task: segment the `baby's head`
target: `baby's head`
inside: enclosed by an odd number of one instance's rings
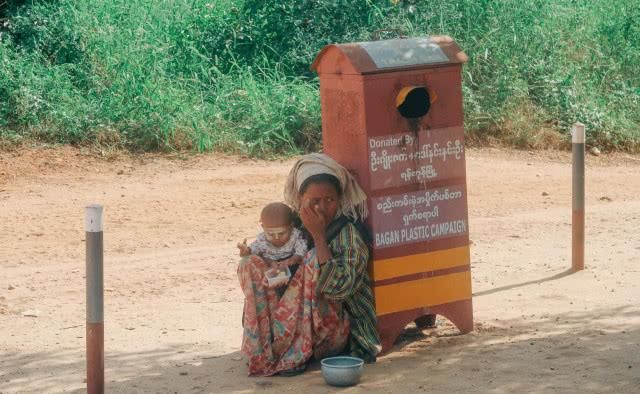
[[[293,212],[286,204],[280,203],[270,203],[263,208],[260,219],[265,235],[266,240],[270,242],[273,246],[278,247],[284,246],[289,240],[293,226]]]

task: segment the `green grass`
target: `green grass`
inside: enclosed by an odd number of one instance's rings
[[[186,149],[232,151],[264,156],[318,149],[321,131],[318,79],[308,68],[316,54],[327,43],[369,40],[374,29],[399,29],[411,36],[447,34],[455,38],[471,59],[464,68],[465,123],[471,142],[492,140],[520,147],[541,147],[566,143],[569,126],[577,120],[587,124],[589,142],[606,149],[639,150],[640,138],[640,3],[623,0],[530,0],[442,0],[434,1],[306,0],[293,1],[253,0],[238,1],[164,0],[22,1],[0,5],[0,114],[0,139],[14,141],[35,139],[51,143],[94,144],[137,151]],[[382,37],[394,37],[397,33],[385,32]]]

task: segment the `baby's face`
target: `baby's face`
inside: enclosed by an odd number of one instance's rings
[[[286,224],[280,223],[271,223],[263,221],[262,225],[266,240],[270,242],[273,246],[277,247],[281,247],[285,245],[289,240],[291,235],[292,230],[292,226],[290,223]]]

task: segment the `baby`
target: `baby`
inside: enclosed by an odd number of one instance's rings
[[[240,252],[240,256],[245,257],[253,254],[261,257],[269,266],[282,267],[288,266],[293,276],[307,251],[307,244],[301,232],[293,226],[293,212],[288,206],[282,203],[270,203],[263,208],[260,218],[261,224],[264,231],[256,236],[256,240],[247,246],[245,238],[244,243],[238,243],[238,247]]]

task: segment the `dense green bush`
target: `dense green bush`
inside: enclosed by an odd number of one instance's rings
[[[17,1],[3,2],[0,8],[0,138],[15,140],[34,138],[49,142],[104,145],[139,150],[196,149],[222,149],[262,155],[316,149],[320,139],[320,114],[317,77],[308,69],[316,54],[328,43],[369,40],[378,31],[381,38],[446,34],[455,38],[471,58],[463,70],[466,129],[473,141],[491,139],[523,147],[539,146],[567,139],[567,129],[577,120],[587,124],[590,141],[609,148],[639,149],[640,133],[640,3],[623,0],[598,1],[552,0],[403,0],[397,1],[349,0],[188,0]]]

